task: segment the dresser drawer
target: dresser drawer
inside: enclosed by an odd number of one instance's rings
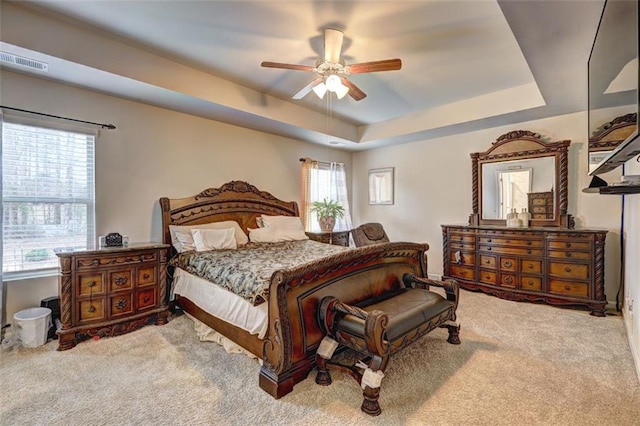
[[[137,273],[137,285],[140,286],[154,285],[156,282],[156,269],[155,265],[145,265],[138,268]]]
[[[589,279],[589,265],[584,264],[562,263],[550,262],[549,267],[549,273],[552,275],[562,277],[580,279]]]
[[[588,241],[584,241],[556,240],[549,240],[548,243],[548,249],[576,249],[589,250],[591,247],[591,243]]]
[[[492,284],[496,284],[497,282],[497,275],[495,272],[484,270],[480,270],[480,281],[485,283]]]
[[[449,246],[451,249],[456,250],[466,250],[471,251],[475,250],[475,243],[469,243],[451,242]]]
[[[111,271],[108,273],[109,291],[111,293],[121,291],[129,291],[133,289],[133,269],[127,269],[125,270]]]
[[[458,251],[451,251],[450,254],[450,263],[471,266],[475,265],[475,253],[471,253]]]
[[[521,276],[520,284],[520,288],[527,290],[541,291],[542,287],[542,281],[540,277],[536,277],[524,276],[525,275]]]
[[[82,300],[78,302],[78,310],[77,314],[79,323],[83,323],[95,321],[101,321],[106,319],[105,302],[105,298],[100,298],[98,299],[86,300]]]
[[[473,234],[462,234],[453,233],[449,234],[449,241],[452,243],[456,242],[457,243],[475,243],[475,235]]]
[[[542,272],[542,260],[537,260],[521,259],[521,265],[520,270],[522,273],[541,274]]]
[[[113,296],[109,298],[109,303],[111,311],[111,317],[114,318],[124,315],[132,314],[134,310],[133,301],[133,293],[124,293]]]
[[[480,266],[483,268],[491,269],[495,269],[496,267],[496,257],[494,256],[482,255],[480,257]]]
[[[549,250],[547,255],[551,258],[570,259],[587,260],[591,259],[592,255],[588,252],[574,251],[563,250],[565,251],[553,250]]]
[[[475,277],[475,272],[473,268],[469,267],[462,266],[456,265],[452,265],[451,268],[451,274],[452,276],[461,278],[469,280],[473,280]]]
[[[547,198],[532,198],[531,202],[533,206],[545,206],[547,203]]]
[[[489,246],[484,245],[479,246],[481,251],[506,254],[523,255],[528,255],[542,257],[543,253],[542,249],[525,248],[515,247]]]
[[[490,237],[480,237],[478,242],[487,244],[490,243],[495,244],[524,246],[529,247],[543,247],[544,243],[543,240],[532,240],[512,238],[497,238],[492,236]]]
[[[550,284],[549,292],[552,293],[568,295],[584,297],[588,297],[588,283],[582,283],[572,282],[557,280],[551,280],[549,286]]]
[[[506,287],[510,287],[515,288],[517,283],[516,276],[512,274],[501,274],[500,277],[500,285]]]
[[[105,293],[104,279],[104,275],[101,273],[96,273],[92,274],[78,274],[78,296],[85,296],[96,295]]]
[[[517,270],[517,261],[515,258],[501,257],[500,262],[500,270],[503,271],[516,272]]]

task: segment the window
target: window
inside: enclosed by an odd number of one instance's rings
[[[14,122],[4,121],[2,125],[2,198],[3,214],[2,231],[3,252],[2,261],[3,280],[17,279],[56,274],[59,263],[53,249],[64,248],[86,248],[92,246],[95,240],[95,223],[94,134],[40,127]]]
[[[346,182],[346,172],[344,164],[338,163],[326,163],[305,159],[302,170],[303,181],[302,184],[304,189],[302,203],[302,209],[301,216],[307,231],[316,232],[320,231],[317,215],[310,211],[314,201],[321,201],[325,199],[336,201],[342,205],[345,211],[344,218],[336,218],[336,224],[334,230],[350,230],[352,226],[348,198]]]

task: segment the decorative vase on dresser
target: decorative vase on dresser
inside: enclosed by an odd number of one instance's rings
[[[78,342],[94,337],[105,337],[127,333],[148,324],[162,325],[167,323],[166,280],[167,244],[133,244],[126,247],[111,247],[73,251],[57,251],[61,267],[59,286],[61,325],[57,332],[59,339],[59,350],[72,349]]]
[[[574,229],[574,220],[567,213],[567,152],[569,141],[546,143],[539,135],[526,131],[514,131],[501,136],[487,152],[471,154],[473,173],[473,212],[467,225],[442,225],[443,237],[443,278],[455,278],[462,288],[481,291],[505,299],[521,301],[539,301],[554,305],[573,305],[589,307],[593,316],[604,316],[606,303],[604,288],[604,251],[606,230]],[[534,197],[529,196],[521,197],[523,205],[505,207],[505,199],[513,200],[518,197],[506,197],[497,180],[502,173],[529,168],[528,177],[534,180],[522,182],[524,192],[535,193],[538,188],[553,187],[551,202],[544,195],[545,215],[530,214],[529,228],[507,227],[505,210],[527,208]]]

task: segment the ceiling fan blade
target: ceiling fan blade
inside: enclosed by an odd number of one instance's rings
[[[329,28],[325,28],[325,33],[324,47],[325,55],[325,61],[332,63],[339,63],[340,57],[343,41],[343,32],[339,30]]]
[[[351,81],[344,77],[341,77],[341,80],[342,84],[349,88],[349,94],[355,101],[359,101],[365,98],[367,95]]]
[[[367,62],[356,64],[350,65],[345,68],[345,73],[350,74],[366,73],[371,72],[390,71],[397,70],[401,69],[402,64],[401,59],[390,59],[377,61]]]
[[[315,86],[323,81],[323,78],[317,78],[305,86],[292,96],[292,99],[297,100],[301,99],[307,95]]]
[[[272,62],[265,61],[261,63],[262,67],[272,68],[287,69],[305,71],[310,71],[310,72],[314,71],[314,67],[303,65],[292,64]]]

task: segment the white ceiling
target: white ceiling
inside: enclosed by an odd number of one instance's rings
[[[343,149],[360,150],[586,110],[586,64],[604,0],[544,1],[293,1],[63,1],[1,2],[2,8],[43,15],[75,26],[81,21],[83,30],[119,42],[120,50],[105,51],[101,58],[82,53],[82,49],[62,49],[42,36],[36,44],[14,30],[21,22],[3,22],[1,50],[49,63],[49,73],[44,77],[271,133],[318,143],[339,142]],[[318,99],[312,92],[300,101],[289,98],[314,78],[313,73],[259,67],[262,60],[313,66],[323,49],[323,27],[339,28],[346,34],[342,54],[347,64],[401,57],[404,66],[398,71],[351,75],[350,79],[369,95],[359,103],[348,97]],[[67,40],[67,48],[82,41]]]

